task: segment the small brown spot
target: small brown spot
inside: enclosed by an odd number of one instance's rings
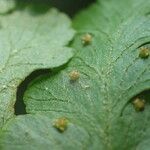
[[[64,117],[60,118],[59,118],[54,121],[53,125],[58,131],[63,132],[67,129],[68,124],[68,120]]]
[[[88,33],[86,33],[86,34],[82,36],[82,43],[85,45],[89,45],[92,41],[92,35]]]
[[[145,108],[145,100],[139,98],[135,98],[137,99],[134,99],[132,103],[133,103],[133,105],[136,111],[143,111]]]
[[[150,49],[146,47],[142,47],[140,48],[139,57],[144,59],[149,57],[150,53]]]
[[[79,80],[80,74],[77,70],[74,70],[70,72],[69,75],[71,81],[76,81],[78,78]]]

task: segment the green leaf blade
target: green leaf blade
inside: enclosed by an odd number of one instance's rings
[[[142,112],[137,112],[133,106],[132,102],[133,97],[142,92],[150,89],[150,78],[149,74],[150,58],[142,59],[139,56],[139,51],[142,46],[150,47],[150,30],[149,1],[142,0],[138,1],[130,0],[125,1],[114,0],[102,1],[91,7],[86,11],[80,14],[75,20],[74,25],[78,32],[72,47],[77,50],[75,55],[67,67],[60,72],[56,72],[40,78],[32,82],[25,94],[24,99],[27,112],[31,114],[41,114],[49,117],[56,118],[64,116],[68,118],[75,125],[82,127],[90,136],[91,145],[87,148],[94,150],[100,149],[105,150],[125,150],[142,149],[147,148],[150,134],[149,129],[149,107],[149,95],[144,98],[146,102],[145,110]],[[82,38],[86,33],[90,33],[93,37],[92,42],[88,45],[83,45]],[[72,82],[70,80],[69,74],[76,69],[80,74],[79,79]],[[80,141],[80,134],[76,140],[76,141]],[[82,149],[83,143],[79,149]],[[147,145],[144,147],[144,142]],[[115,5],[117,1],[119,4]]]
[[[1,102],[0,111],[0,128],[3,124],[3,122],[12,116],[14,112],[14,106],[16,95],[17,88],[22,81],[32,72],[36,70],[41,69],[55,68],[60,66],[68,62],[73,55],[73,50],[67,46],[68,43],[72,38],[74,34],[74,30],[71,27],[71,23],[69,19],[64,15],[60,13],[54,9],[50,9],[48,12],[42,15],[34,16],[27,11],[16,11],[9,15],[0,17],[0,20],[2,27],[0,30],[0,38],[1,36],[0,45],[1,58],[0,60],[1,64],[0,69],[0,78],[1,82],[0,91],[1,91],[0,96],[0,104]]]
[[[90,141],[90,138],[88,134],[85,130],[78,126],[71,123],[68,124],[68,126],[67,130],[63,133],[58,132],[53,126],[53,119],[42,115],[28,115],[24,116],[20,116],[14,119],[10,120],[10,124],[9,122],[3,129],[4,132],[7,132],[9,127],[9,131],[8,135],[2,134],[1,135],[0,141],[1,143],[0,148],[3,149],[20,150],[20,149],[24,150],[29,149],[35,150],[40,149],[44,150],[51,149],[55,149],[59,150],[64,149],[71,149],[75,150],[76,149],[85,149]],[[77,139],[79,134],[80,134],[80,140],[76,141],[76,137]],[[74,137],[71,137],[73,133]],[[15,130],[17,134],[14,133]],[[81,145],[84,143],[84,146]],[[67,145],[65,144],[68,143]]]

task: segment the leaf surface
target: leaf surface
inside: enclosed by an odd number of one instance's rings
[[[50,9],[47,13],[39,15],[34,15],[27,10],[21,11],[16,11],[10,15],[0,16],[0,22],[1,26],[0,33],[0,90],[0,128],[5,121],[13,115],[14,111],[14,106],[16,95],[17,88],[22,81],[32,72],[39,69],[54,68],[58,67],[66,63],[73,55],[72,47],[71,49],[66,46],[72,38],[74,34],[74,30],[71,27],[71,23],[69,19],[65,15],[60,13],[54,9]]]
[[[101,0],[87,10],[80,13],[74,20],[74,26],[78,32],[73,45],[76,50],[76,54],[67,67],[60,72],[56,72],[37,79],[30,85],[24,97],[27,112],[34,115],[39,113],[52,119],[64,116],[68,118],[73,125],[81,127],[85,132],[83,135],[86,142],[83,142],[77,149],[102,150],[145,150],[149,149],[150,133],[149,123],[150,117],[150,96],[149,92],[150,86],[150,58],[144,59],[139,57],[140,48],[144,46],[145,47],[150,48],[150,16],[149,12],[150,8],[150,1],[144,0]],[[21,122],[10,123],[7,129],[2,130],[2,136],[0,143],[3,147],[3,149],[9,150],[12,145],[19,144],[18,137],[14,137],[15,140],[11,141],[9,140],[7,131],[14,133],[16,133],[16,126],[22,127]],[[143,112],[137,112],[132,103],[134,96],[145,99],[145,108]],[[61,142],[59,143],[62,148],[72,143],[72,149],[76,149],[76,145],[74,142],[80,142],[82,133],[77,136],[73,133],[70,138],[76,138],[71,142],[68,138],[66,143]],[[92,34],[92,41],[87,45],[83,45],[81,38],[87,33]],[[69,74],[76,69],[80,74],[79,79],[71,82]],[[25,139],[19,149],[27,149],[28,145]],[[37,145],[44,136],[39,133],[38,131],[39,139],[34,138]],[[4,140],[9,142],[6,148]],[[146,90],[146,94],[139,94]],[[42,126],[40,125],[34,128],[42,128]],[[62,134],[62,139],[67,137],[63,134]],[[19,131],[24,135],[24,130]],[[59,134],[56,138],[57,139],[61,138]],[[67,134],[69,130],[63,132]],[[26,124],[32,124],[31,121]],[[90,138],[88,142],[88,134]]]

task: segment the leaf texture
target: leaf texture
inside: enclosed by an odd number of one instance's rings
[[[149,124],[150,116],[149,110],[150,108],[149,94],[150,84],[150,58],[145,59],[139,58],[139,52],[141,47],[145,47],[150,48],[150,1],[144,0],[101,0],[86,10],[80,13],[74,20],[74,26],[77,31],[77,35],[72,46],[76,49],[76,53],[72,60],[65,69],[60,72],[56,72],[40,78],[31,83],[24,97],[27,112],[33,115],[41,114],[52,119],[66,116],[73,125],[81,127],[85,134],[78,134],[77,138],[75,133],[70,136],[75,140],[72,141],[68,138],[66,143],[60,142],[60,146],[64,149],[64,146],[68,146],[72,143],[72,149],[76,149],[74,142],[80,143],[82,138],[81,135],[84,136],[85,141],[77,149],[102,150],[149,150],[150,132]],[[2,136],[0,143],[3,149],[9,150],[12,145],[19,144],[17,136],[12,136],[16,140],[10,141],[9,138],[9,134],[5,131],[9,131],[13,134],[16,133],[16,126],[20,128],[22,126],[21,121],[14,121],[14,123],[10,122],[7,126],[7,128],[2,130]],[[146,90],[147,94],[142,94],[142,98],[146,100],[144,112],[137,112],[132,103],[133,97]],[[86,45],[83,44],[82,37],[88,33],[92,35],[91,42]],[[69,73],[76,70],[80,73],[79,79],[71,81]],[[39,138],[34,138],[36,146],[43,137],[45,136],[39,133]],[[28,145],[24,139],[22,146],[17,149],[27,149]],[[56,139],[62,138],[66,138],[65,134],[57,135]],[[42,128],[42,125],[38,125],[34,128]],[[25,134],[23,130],[20,130],[21,134]],[[8,141],[7,148],[4,141]],[[32,125],[32,121],[26,123]],[[69,134],[67,129],[64,133]],[[56,147],[53,149],[62,149]],[[32,130],[32,126],[28,128]],[[43,146],[43,150],[47,150]],[[54,128],[50,133],[53,133]]]
[[[65,15],[60,13],[54,9],[50,9],[47,13],[34,16],[34,15],[27,10],[21,11],[16,11],[9,15],[0,17],[0,22],[1,26],[0,33],[0,54],[1,52],[0,59],[0,128],[4,122],[14,114],[14,105],[16,97],[17,88],[22,81],[32,72],[39,69],[54,68],[58,67],[66,63],[73,55],[72,49],[67,47],[68,42],[71,40],[74,34],[74,30],[71,27],[71,23],[69,19]]]

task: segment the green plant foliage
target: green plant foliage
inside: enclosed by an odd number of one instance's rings
[[[150,0],[99,0],[97,3],[91,6],[86,10],[78,14],[73,23],[77,33],[75,38],[72,44],[72,48],[76,49],[75,54],[71,61],[62,69],[38,78],[31,83],[24,96],[24,101],[26,105],[26,110],[28,115],[21,116],[13,118],[4,125],[0,134],[0,148],[3,150],[22,150],[33,149],[45,150],[49,149],[58,150],[107,150],[148,150],[150,146],[150,130],[149,126],[150,122],[150,73],[150,57],[143,59],[139,56],[139,52],[142,47],[150,48]],[[60,128],[63,124],[58,124],[54,126],[55,120],[65,117],[68,121],[63,132],[59,132],[56,128]],[[144,102],[142,111],[137,111],[134,103],[135,99],[140,99]],[[83,44],[83,38],[86,35],[91,35],[88,44]],[[70,73],[74,71],[78,73],[78,78],[71,80]]]
[[[16,98],[16,94],[17,88],[22,81],[33,71],[38,69],[51,68],[59,67],[68,61],[73,55],[72,49],[66,46],[72,38],[74,34],[74,30],[71,27],[71,23],[69,19],[65,15],[60,13],[54,9],[50,9],[46,14],[34,16],[26,10],[22,11],[16,11],[10,15],[0,16],[0,26],[1,24],[0,33],[0,83],[0,127],[2,126],[4,122],[14,114],[14,105]]]
[[[76,149],[80,149],[83,143],[86,146],[90,140],[90,138],[88,134],[82,127],[75,125],[71,123],[68,124],[67,132],[65,131],[62,133],[52,126],[55,121],[48,117],[41,115],[26,115],[25,117],[23,116],[16,117],[15,119],[10,120],[10,122],[2,129],[6,131],[9,127],[9,131],[8,134],[2,133],[0,139],[1,143],[0,148],[1,150],[5,149],[12,150],[28,150],[26,149],[33,150],[45,150],[50,149],[54,150],[71,149],[69,150]],[[75,141],[78,137],[80,133],[80,141]],[[18,131],[15,134],[14,130]],[[70,140],[72,142],[67,142]],[[10,142],[15,144],[10,144]]]
[[[15,0],[0,0],[0,14],[4,14],[9,12],[14,9],[16,5]]]

